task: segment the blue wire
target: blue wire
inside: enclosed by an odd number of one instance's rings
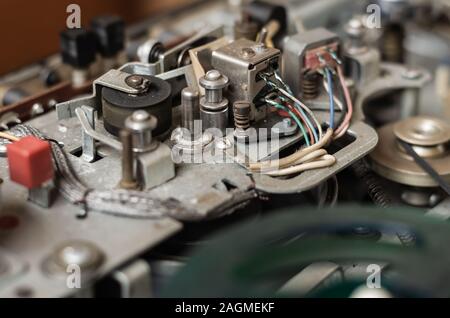
[[[335,107],[334,102],[333,83],[332,76],[330,71],[328,68],[324,68],[328,84],[329,89],[330,109],[330,128],[333,129],[334,129],[334,119]]]

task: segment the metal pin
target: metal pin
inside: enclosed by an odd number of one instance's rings
[[[268,32],[267,28],[263,27],[258,35],[257,41],[256,42],[263,44],[265,44],[268,34]]]
[[[199,101],[200,99],[199,94],[197,91],[187,87],[182,90],[182,118],[181,123],[182,121],[182,127],[190,131],[191,135],[194,133],[194,120],[199,118]]]
[[[327,48],[327,50],[333,59],[340,65],[342,65],[343,64],[341,59],[337,56],[336,52],[329,48],[328,50]]]
[[[138,186],[136,179],[134,175],[134,159],[132,137],[132,133],[127,130],[120,130],[120,139],[122,143],[123,150],[122,151],[122,178],[120,182],[119,186],[124,189],[136,189]]]
[[[319,62],[325,66],[326,66],[327,62],[326,61],[321,54],[317,53],[316,55],[317,55]]]

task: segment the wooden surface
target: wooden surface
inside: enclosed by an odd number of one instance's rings
[[[1,41],[0,66],[0,75],[17,69],[45,58],[59,51],[59,34],[66,26],[66,20],[68,16],[66,9],[69,4],[75,3],[81,6],[81,20],[83,26],[89,26],[92,17],[103,14],[116,14],[122,16],[128,24],[142,19],[174,8],[190,0],[75,0],[42,0],[36,1],[0,0],[0,37]]]

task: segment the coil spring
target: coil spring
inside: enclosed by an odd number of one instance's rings
[[[379,181],[379,179],[372,171],[364,160],[360,160],[355,163],[352,167],[357,177],[364,181],[367,186],[369,196],[375,204],[383,208],[387,208],[392,206],[392,200],[384,190],[382,186]],[[408,231],[401,232],[396,233],[401,243],[406,246],[409,246],[414,244],[416,240],[414,234]]]
[[[250,103],[247,101],[236,101],[234,104],[233,108],[234,120],[235,127],[244,130],[248,129],[250,126]]]
[[[380,47],[382,53],[383,59],[389,62],[398,63],[404,63],[404,49],[403,44],[405,36],[403,27],[401,25],[393,24],[386,27],[386,30],[385,30],[381,40],[381,49]]]
[[[319,78],[320,80],[318,73],[314,72],[315,73],[309,72],[311,73],[306,73],[303,77],[302,86],[303,98],[308,99],[313,99],[317,97],[319,92]]]

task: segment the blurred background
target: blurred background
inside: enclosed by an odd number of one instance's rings
[[[143,19],[170,11],[180,6],[187,5],[197,1],[193,0],[166,0],[162,1],[152,0],[133,0],[129,1],[117,0],[102,0],[98,1],[86,0],[61,0],[57,1],[51,0],[29,1],[1,0],[0,5],[0,37],[3,41],[0,63],[0,75],[17,69],[41,59],[59,51],[59,33],[65,28],[68,15],[65,10],[69,4],[76,3],[81,7],[81,16],[82,26],[87,26],[94,16],[106,14],[113,14],[120,15],[127,24],[137,22]]]

